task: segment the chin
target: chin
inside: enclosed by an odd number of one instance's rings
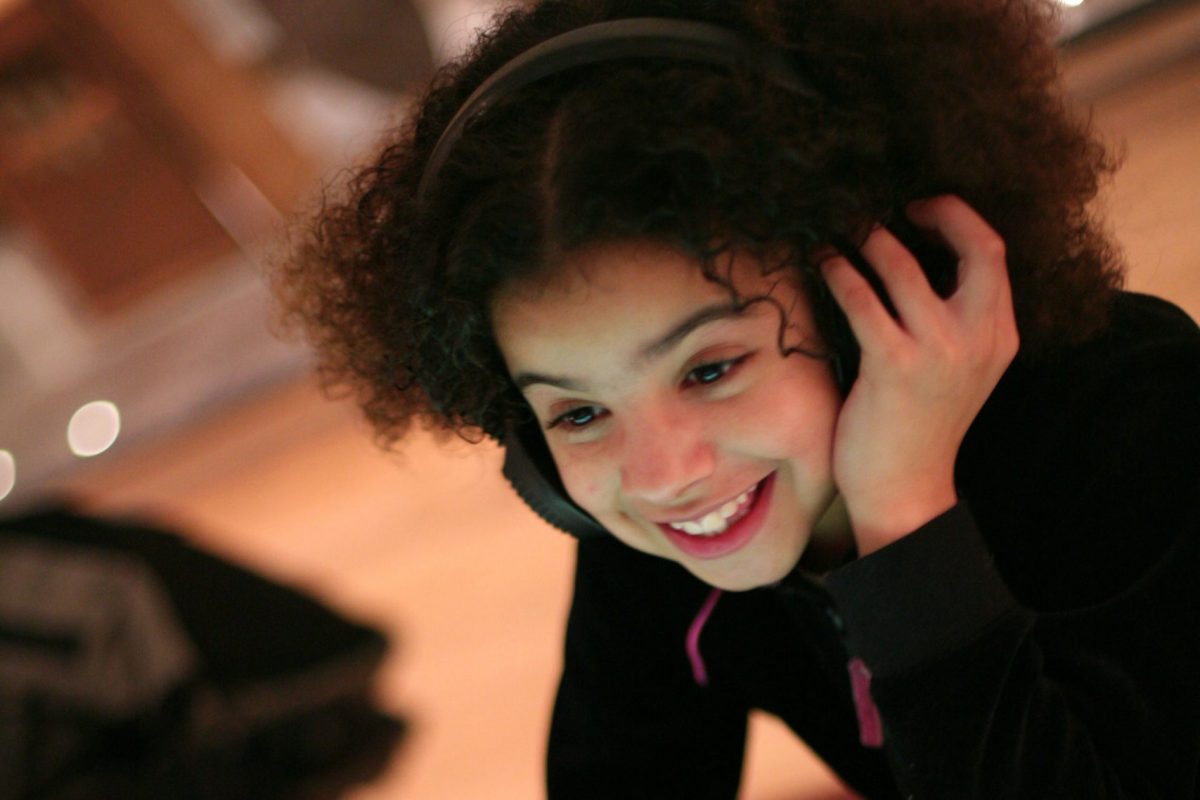
[[[718,564],[714,563],[692,562],[683,564],[693,575],[713,587],[734,592],[747,591],[772,585],[778,582],[791,572],[799,560],[799,553],[792,559],[746,559],[744,563]]]

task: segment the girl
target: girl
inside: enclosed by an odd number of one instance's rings
[[[748,709],[779,715],[856,791],[868,797],[1194,797],[1200,762],[1196,575],[1200,334],[1186,315],[1161,300],[1119,292],[1121,265],[1086,205],[1115,164],[1056,93],[1052,3],[1035,0],[822,1],[541,0],[506,13],[466,56],[441,70],[413,117],[355,182],[349,199],[325,209],[299,255],[276,274],[277,292],[320,349],[325,378],[353,388],[384,443],[396,442],[413,420],[506,445],[509,477],[535,510],[581,538],[562,678],[549,737],[548,784],[552,798],[734,797],[738,784]]]

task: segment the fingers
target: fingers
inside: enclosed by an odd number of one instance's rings
[[[958,287],[953,299],[961,304],[965,313],[971,316],[993,312],[998,308],[1011,310],[1011,292],[1008,278],[1004,240],[978,213],[959,197],[951,194],[912,202],[906,209],[909,219],[919,227],[937,232],[959,257]]]
[[[822,265],[831,291],[839,302],[861,344],[868,345],[859,334],[859,327],[863,327],[872,341],[894,341],[893,334],[909,333],[919,337],[930,336],[943,328],[944,303],[932,289],[921,266],[909,250],[887,228],[879,227],[871,232],[860,251],[881,281],[898,317],[894,319],[889,315],[884,304],[866,278],[843,257],[836,257]]]
[[[906,208],[907,218],[920,227],[937,231],[954,251],[962,258],[992,258],[999,256],[1003,260],[1003,241],[990,225],[962,199],[954,195],[944,195],[911,202]]]
[[[908,207],[908,217],[919,227],[938,234],[958,260],[958,287],[947,300],[935,293],[916,257],[886,228],[874,229],[860,250],[883,283],[899,319],[893,319],[866,279],[843,257],[836,257],[821,264],[829,289],[844,312],[863,350],[894,356],[901,352],[907,341],[948,344],[951,339],[969,340],[986,351],[1010,351],[1015,356],[1017,341],[1003,239],[962,199],[948,195],[915,202]]]
[[[872,266],[882,282],[898,314],[901,326],[918,336],[932,333],[941,323],[939,316],[942,310],[943,302],[933,290],[921,265],[909,250],[887,228],[879,227],[872,231],[861,249],[861,253]]]
[[[899,342],[899,328],[866,278],[843,256],[835,256],[825,261],[820,265],[827,287],[845,314],[855,338],[864,352],[892,352]]]

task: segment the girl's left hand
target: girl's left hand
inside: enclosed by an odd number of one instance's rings
[[[958,258],[958,286],[947,300],[937,296],[913,255],[884,227],[872,231],[861,251],[881,279],[898,314],[894,319],[866,280],[843,256],[821,264],[830,292],[845,312],[862,351],[859,373],[839,413],[833,444],[833,477],[847,507],[860,556],[907,535],[957,503],[953,468],[964,435],[1017,352],[1019,343],[1002,238],[961,198],[947,195],[916,202],[908,206],[908,216],[917,227],[938,232]]]

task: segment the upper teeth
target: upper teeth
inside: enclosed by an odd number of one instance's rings
[[[713,535],[721,533],[727,529],[734,517],[747,508],[753,493],[752,489],[742,494],[713,511],[696,520],[668,523],[671,528],[693,535]]]

